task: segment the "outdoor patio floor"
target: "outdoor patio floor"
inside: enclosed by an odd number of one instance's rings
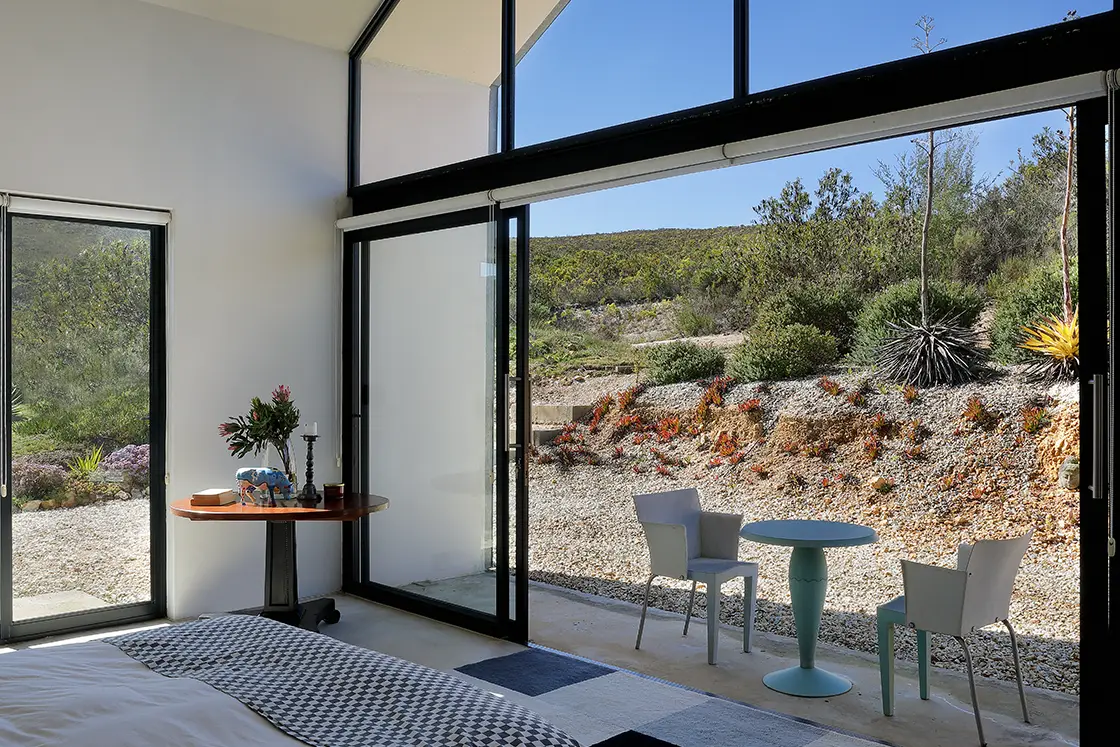
[[[633,648],[641,608],[636,605],[533,582],[530,587],[531,639],[535,644],[820,723],[888,741],[900,747],[966,747],[978,743],[966,676],[936,667],[931,670],[931,700],[919,699],[916,662],[896,661],[895,716],[887,718],[882,714],[878,660],[872,656],[820,644],[817,651],[817,665],[852,679],[854,688],[843,696],[821,699],[796,698],[768,690],[761,681],[765,673],[798,664],[796,639],[756,633],[751,655],[742,652],[742,629],[722,625],[717,666],[706,664],[706,625],[694,619],[688,637],[682,636],[683,616],[650,608],[640,651]],[[1017,689],[1013,682],[977,678],[977,690],[989,747],[1032,745],[1063,746],[1079,744],[1079,699],[1062,693],[1027,688],[1027,700],[1033,724],[1022,723]]]
[[[532,582],[530,587],[531,639],[534,644],[892,743],[898,747],[969,747],[978,744],[965,676],[935,667],[931,676],[931,701],[919,700],[915,664],[897,660],[895,717],[882,716],[877,659],[868,655],[820,645],[817,664],[854,680],[853,690],[836,698],[806,699],[785,696],[767,689],[760,680],[765,673],[797,663],[796,640],[756,632],[753,654],[742,652],[741,629],[722,626],[718,665],[706,664],[706,625],[695,621],[688,637],[681,636],[683,616],[650,609],[640,652],[633,647],[640,609],[635,605]],[[363,600],[336,594],[343,619],[338,625],[323,625],[325,635],[446,670],[470,661],[520,650],[516,645],[478,635]],[[1079,744],[1079,701],[1075,697],[1043,690],[1027,689],[1032,725],[1016,720],[1019,707],[1015,684],[980,678],[977,685],[989,747],[1033,746],[1062,747]],[[20,648],[96,638],[112,633],[103,630],[93,635],[46,639],[15,645]],[[456,579],[441,582],[441,599],[453,598]],[[468,579],[464,586],[477,595],[477,580]]]

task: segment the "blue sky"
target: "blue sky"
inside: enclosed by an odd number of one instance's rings
[[[732,0],[573,0],[518,66],[517,145],[526,145],[728,98],[732,95]],[[1082,16],[1112,8],[1112,0],[847,0],[751,0],[750,47],[751,91],[759,91],[917,54],[912,45],[916,20],[924,13],[934,17],[935,35],[953,46],[1058,22],[1068,10],[1076,8]],[[890,161],[910,144],[906,138],[676,178],[541,203],[532,206],[533,235],[560,235],[658,227],[702,227],[753,222],[753,205],[778,191],[786,181],[799,177],[812,189],[823,170],[835,165],[851,172],[859,189],[876,193],[880,187],[871,170],[879,160]],[[993,175],[1005,169],[1019,147],[1029,152],[1031,136],[1045,125],[1062,127],[1063,115],[1053,112],[978,125],[977,171]]]

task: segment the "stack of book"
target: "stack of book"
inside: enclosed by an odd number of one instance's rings
[[[230,504],[236,501],[238,497],[237,493],[231,489],[219,488],[212,488],[192,494],[191,505],[196,506],[221,506]]]

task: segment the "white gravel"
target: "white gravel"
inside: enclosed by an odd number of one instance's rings
[[[872,653],[877,651],[875,607],[902,593],[901,558],[953,567],[957,542],[1018,533],[1029,525],[1039,528],[1018,578],[1010,616],[1019,635],[1025,682],[1036,687],[1079,693],[1079,561],[1076,516],[1069,516],[1069,503],[1050,502],[1050,480],[1038,474],[1033,436],[1024,439],[1018,423],[1018,409],[1045,396],[1047,391],[1026,382],[1014,369],[990,380],[953,389],[924,391],[919,402],[906,405],[897,386],[871,387],[867,407],[857,410],[843,398],[825,395],[813,379],[772,384],[769,392],[757,392],[751,384],[737,386],[727,397],[729,412],[745,399],[760,397],[767,437],[780,414],[811,418],[882,412],[903,423],[918,417],[931,429],[920,461],[902,460],[902,440],[886,439],[885,456],[867,464],[858,440],[841,446],[827,459],[778,455],[776,444],[749,445],[743,465],[705,469],[709,455],[685,438],[658,447],[690,462],[667,478],[652,471],[647,447],[621,440],[626,456],[612,460],[612,442],[588,435],[587,445],[601,456],[602,466],[532,463],[530,481],[530,566],[534,580],[639,603],[649,565],[645,541],[634,515],[630,494],[693,485],[700,487],[706,509],[742,513],[746,521],[781,518],[819,518],[872,524],[880,534],[879,544],[828,551],[830,580],[821,631],[822,641]],[[742,542],[739,557],[760,562],[758,630],[794,636],[787,578],[789,549]],[[1001,626],[976,633],[971,650],[980,675],[1014,679],[1009,636]],[[637,411],[692,410],[698,402],[703,388],[693,383],[651,388],[638,398]],[[959,415],[972,395],[979,395],[1003,417],[991,432],[962,425]],[[687,582],[657,579],[651,605],[683,614],[687,603]],[[934,636],[934,664],[963,671],[963,654],[950,637]],[[725,585],[721,620],[742,625],[742,585]],[[917,656],[912,632],[899,630],[897,656],[913,660]],[[890,476],[899,485],[883,497],[867,486],[874,474]],[[938,490],[938,477],[953,472],[967,473],[958,489]],[[762,481],[744,468],[755,461],[772,464],[772,477]],[[823,488],[819,481],[843,469],[853,483]],[[794,467],[805,477],[805,487],[792,488],[781,478]],[[1058,401],[1076,400],[1076,389],[1065,387],[1048,392]],[[849,392],[861,377],[843,372],[833,375]],[[981,498],[970,497],[980,485],[989,486]],[[696,601],[703,616],[702,594]]]
[[[111,604],[118,604],[150,600],[151,590],[149,527],[149,502],[146,498],[120,501],[108,501],[79,507],[17,514],[13,517],[14,591],[17,598],[64,591],[80,590]]]

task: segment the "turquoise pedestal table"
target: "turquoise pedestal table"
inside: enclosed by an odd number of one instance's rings
[[[801,697],[828,697],[843,694],[852,688],[852,681],[815,666],[815,652],[827,586],[827,564],[823,548],[849,547],[873,543],[878,540],[875,531],[865,526],[839,522],[811,520],[774,520],[749,523],[742,528],[740,534],[746,540],[767,544],[792,547],[789,571],[789,584],[801,665],[767,674],[763,679],[765,685],[778,692]]]

